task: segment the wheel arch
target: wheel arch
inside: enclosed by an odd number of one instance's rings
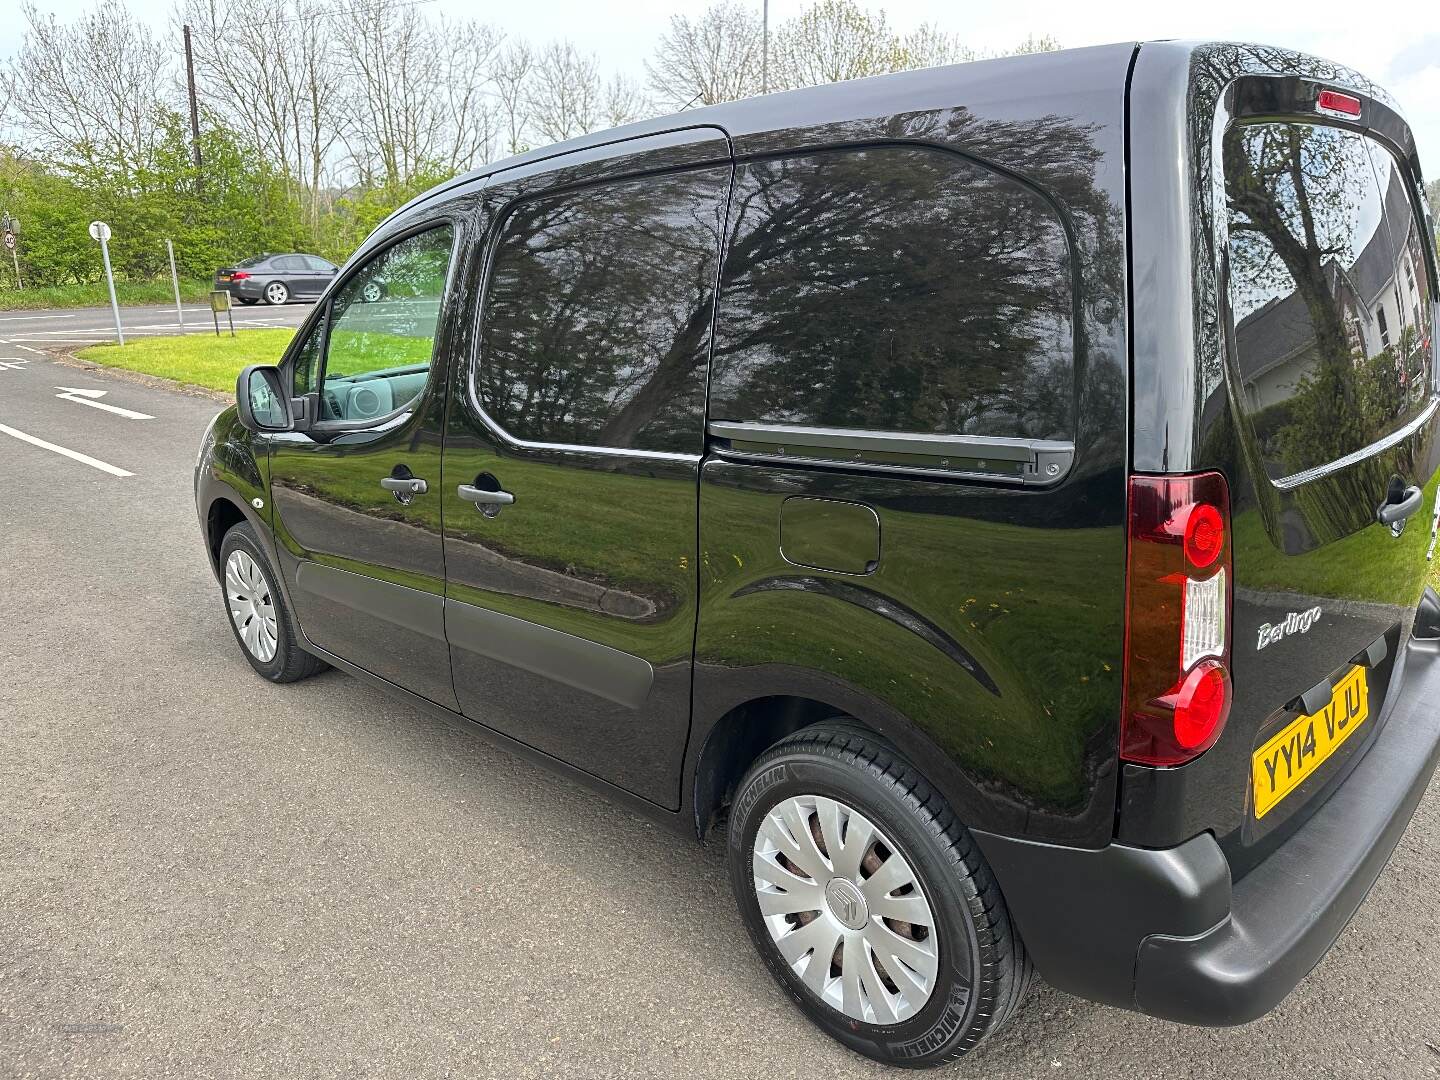
[[[813,698],[782,694],[773,694],[746,701],[733,707],[718,718],[706,733],[696,758],[691,788],[696,834],[703,841],[722,818],[737,785],[752,763],[767,749],[782,739],[806,727],[828,720],[840,718],[864,728],[880,739],[885,738],[878,730],[833,705]]]
[[[220,552],[224,537],[234,525],[250,520],[235,500],[225,495],[219,495],[212,499],[206,511],[205,524],[206,545],[213,568],[218,575]]]

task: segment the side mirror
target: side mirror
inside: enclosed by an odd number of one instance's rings
[[[271,365],[250,365],[242,371],[237,380],[236,392],[238,417],[243,427],[255,433],[291,431],[295,428],[288,395],[285,391],[280,369]]]

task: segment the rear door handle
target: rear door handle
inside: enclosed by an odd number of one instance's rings
[[[399,494],[417,495],[427,493],[428,489],[427,483],[424,479],[412,478],[384,477],[379,482],[381,487],[389,491]]]
[[[461,484],[457,488],[457,493],[461,499],[479,506],[501,506],[514,504],[515,499],[513,494],[502,490],[490,491],[470,485]]]
[[[1423,499],[1422,490],[1416,486],[1407,487],[1398,501],[1387,501],[1377,508],[1376,516],[1379,523],[1383,525],[1392,526],[1414,514],[1421,506]]]

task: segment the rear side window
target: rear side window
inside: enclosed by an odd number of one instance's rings
[[[1356,133],[1309,123],[1262,123],[1233,127],[1225,137],[1223,164],[1229,228],[1228,289],[1242,407],[1252,422],[1267,472],[1276,481],[1337,460],[1364,448],[1406,424],[1426,407],[1434,386],[1427,317],[1429,308],[1421,237],[1407,238],[1414,221],[1406,175],[1386,149]]]
[[[820,153],[748,163],[739,171],[719,301],[710,415],[715,419],[903,432],[1046,438],[1069,438],[1074,424],[1073,298],[1065,233],[1049,204],[1031,189],[958,156],[933,149],[894,147]]]
[[[483,307],[477,391],[488,416],[516,438],[546,443],[696,453],[702,449],[705,382],[719,244],[730,172],[729,166],[621,181],[523,201],[508,215],[496,248]]]

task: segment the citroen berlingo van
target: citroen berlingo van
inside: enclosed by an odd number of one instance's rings
[[[740,916],[763,962],[811,1020],[858,1052],[899,1065],[931,1065],[960,1057],[1012,1016],[1035,972],[1072,994],[1188,1024],[1243,1024],[1272,1009],[1325,954],[1378,878],[1428,784],[1440,744],[1440,599],[1425,585],[1436,538],[1436,254],[1412,133],[1387,93],[1352,70],[1272,47],[1166,42],[1110,46],[919,71],[739,101],[600,133],[496,163],[437,187],[385,220],[336,277],[278,365],[249,367],[204,442],[195,479],[199,518],[228,619],[250,665],[276,683],[336,667],[726,850]]]

